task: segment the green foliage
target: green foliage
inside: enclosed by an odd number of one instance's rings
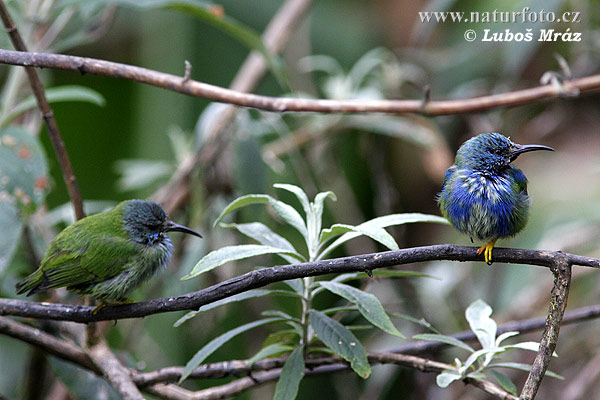
[[[21,127],[14,126],[0,130],[0,225],[4,229],[0,244],[0,273],[11,259],[20,239],[23,223],[25,216],[34,211],[43,201],[48,188],[48,169],[43,151],[36,138]]]
[[[421,334],[413,336],[413,339],[440,342],[465,350],[471,353],[467,359],[463,361],[455,359],[456,370],[445,370],[437,376],[436,382],[440,387],[445,388],[453,382],[462,380],[466,378],[480,379],[486,379],[489,374],[504,390],[516,396],[516,385],[505,375],[494,369],[501,368],[509,368],[529,371],[532,366],[524,364],[494,362],[500,359],[502,354],[511,349],[519,349],[537,352],[539,348],[539,344],[535,342],[523,342],[510,345],[501,345],[506,339],[518,335],[520,332],[506,332],[496,337],[497,323],[491,318],[492,308],[481,300],[477,300],[468,307],[465,313],[466,318],[472,330],[477,337],[482,348],[477,350],[460,340],[452,337],[439,334]],[[548,376],[563,379],[551,372],[547,372]]]
[[[214,223],[222,227],[235,229],[244,235],[260,243],[228,246],[212,251],[202,258],[184,279],[191,279],[226,263],[260,255],[273,254],[280,256],[289,263],[320,260],[332,251],[353,238],[367,236],[391,250],[399,249],[393,238],[384,228],[394,225],[419,222],[447,223],[444,218],[423,214],[395,214],[374,219],[359,225],[335,224],[328,228],[323,228],[322,218],[326,199],[337,200],[333,192],[320,192],[311,202],[303,190],[296,186],[288,184],[277,184],[273,187],[294,194],[301,207],[301,211],[286,203],[267,194],[252,194],[239,197],[226,206]],[[322,343],[331,352],[347,360],[358,375],[366,379],[371,372],[365,348],[351,330],[366,328],[360,325],[344,325],[329,315],[357,311],[374,326],[385,332],[400,338],[405,338],[394,325],[377,297],[344,282],[368,277],[365,273],[348,273],[339,275],[329,280],[320,280],[310,277],[285,282],[289,288],[285,290],[260,289],[236,295],[189,313],[176,322],[177,326],[199,314],[217,306],[270,295],[286,294],[300,300],[302,310],[299,316],[293,316],[277,310],[265,311],[264,315],[276,317],[271,322],[285,322],[285,326],[280,335],[273,335],[265,343],[263,348],[253,357],[252,361],[293,350],[285,365],[274,395],[278,398],[293,398],[304,372],[303,353],[323,350]],[[259,222],[226,224],[221,222],[226,215],[239,208],[259,204],[269,204],[283,222],[295,229],[302,236],[306,253],[292,245],[291,241],[274,232],[264,224]],[[220,346],[236,335],[256,325],[246,324],[220,336],[200,350],[186,365],[186,376],[204,360],[216,347],[214,341]],[[314,298],[325,291],[335,294],[354,306],[345,306],[321,311],[315,310],[312,305]],[[429,275],[405,271],[374,271],[378,276],[397,277],[425,277]]]

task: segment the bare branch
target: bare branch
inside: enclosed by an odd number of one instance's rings
[[[540,386],[558,342],[558,338],[562,320],[566,309],[571,279],[571,265],[567,258],[557,258],[553,269],[554,277],[554,282],[546,324],[542,337],[539,350],[528,377],[521,393],[520,399],[525,400],[530,400],[534,399]]]
[[[29,53],[5,50],[0,50],[0,63],[30,67],[37,67],[59,69],[126,79],[159,87],[192,96],[206,98],[214,101],[269,111],[284,112],[359,113],[414,113],[426,115],[445,115],[478,112],[500,107],[511,107],[535,102],[540,100],[560,97],[562,92],[550,84],[504,93],[457,100],[430,101],[425,104],[420,100],[342,100],[272,97],[240,92],[192,80],[183,82],[180,76],[173,75],[135,66],[83,57],[44,53]],[[600,89],[600,75],[590,76],[563,82],[564,90],[578,90],[582,93]]]
[[[42,83],[33,67],[27,66],[25,69],[29,80],[32,91],[35,97],[55,152],[60,165],[63,176],[75,213],[77,220],[85,217],[82,198],[71,164],[54,115],[45,95],[44,88]],[[6,29],[17,52],[10,52],[17,54],[28,51],[15,25],[3,0],[0,0],[0,17]]]
[[[477,254],[477,248],[452,245],[433,245],[376,253],[288,265],[277,266],[258,269],[198,291],[174,297],[154,299],[137,303],[107,306],[93,313],[94,308],[89,306],[31,302],[13,299],[0,299],[0,315],[24,316],[32,318],[62,320],[85,323],[95,321],[142,317],[158,313],[197,309],[203,305],[246,291],[290,279],[336,273],[369,271],[374,269],[418,262],[440,260],[463,261],[481,261],[481,256]],[[600,268],[600,259],[592,258],[560,252],[520,249],[494,248],[494,261],[499,262],[507,262],[552,267],[557,258],[566,258],[570,264],[596,268]]]
[[[104,377],[108,380],[115,390],[119,393],[123,400],[143,400],[144,398],[136,386],[131,379],[129,370],[120,363],[110,349],[104,340],[100,340],[100,342],[89,349],[88,353],[93,362],[102,373]]]

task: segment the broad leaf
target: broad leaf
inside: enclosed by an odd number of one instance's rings
[[[0,226],[4,229],[0,238],[0,273],[10,261],[20,239],[24,216],[34,211],[45,197],[48,187],[48,169],[42,148],[37,139],[24,129],[16,125],[0,130]]]
[[[384,331],[392,335],[405,338],[396,328],[393,324],[376,296],[353,287],[342,283],[321,281],[320,285],[330,291],[344,298],[348,301],[355,304],[362,315],[375,326]]]
[[[444,370],[443,372],[439,374],[436,378],[436,382],[439,387],[444,388],[445,388],[455,381],[461,380],[463,379],[462,375],[455,371],[448,370]]]
[[[178,327],[186,321],[194,317],[199,314],[217,307],[231,303],[238,302],[251,298],[262,297],[270,294],[274,291],[263,289],[254,289],[231,296],[200,307],[197,311],[191,311],[187,313],[182,317],[174,323],[174,327]]]
[[[450,336],[435,334],[417,334],[412,337],[413,339],[445,343],[446,344],[464,349],[472,353],[476,351],[472,347],[460,340]]]
[[[466,318],[470,325],[471,329],[476,335],[479,341],[484,349],[496,347],[496,338],[497,326],[496,322],[490,318],[493,309],[482,300],[477,300],[468,307],[465,313]]]
[[[403,214],[395,214],[379,217],[365,222],[357,226],[357,228],[385,228],[391,226],[409,223],[424,222],[448,224],[449,223],[445,218],[433,215],[417,213],[405,213]],[[323,259],[329,253],[344,243],[354,238],[361,236],[361,233],[353,232],[349,232],[344,234],[333,242],[324,250],[320,252],[319,259]]]
[[[305,370],[305,364],[303,354],[304,346],[302,345],[294,349],[294,350],[286,361],[282,369],[280,377],[276,385],[275,393],[273,399],[276,400],[293,400],[296,398],[300,382],[304,376]]]
[[[199,350],[188,362],[185,367],[182,375],[179,381],[181,383],[209,356],[215,351],[234,337],[253,328],[267,324],[281,321],[281,318],[269,318],[267,319],[259,320],[239,326],[223,334],[212,340]]]
[[[368,378],[371,372],[370,365],[367,358],[367,352],[358,340],[346,327],[322,313],[315,310],[310,310],[310,324],[321,341],[330,349],[351,364],[351,368],[360,376],[364,378]]]
[[[253,356],[246,361],[249,366],[260,360],[285,352],[291,351],[293,348],[292,346],[281,343],[273,343],[275,344],[268,345],[264,347],[260,350]]]
[[[243,245],[229,246],[218,249],[209,253],[198,262],[189,274],[180,279],[184,280],[189,279],[211,270],[228,262],[266,254],[285,254],[294,256],[295,252],[291,252],[285,249],[277,248],[269,246],[249,244],[247,245]]]

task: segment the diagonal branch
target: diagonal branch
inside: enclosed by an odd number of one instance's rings
[[[54,115],[45,95],[43,85],[34,68],[30,66],[25,67],[32,91],[35,97],[55,152],[61,168],[62,173],[75,213],[77,220],[85,217],[82,198],[71,164]],[[15,25],[3,0],[0,0],[0,17],[11,40],[17,52],[10,52],[15,53],[27,52],[26,46]]]
[[[296,264],[270,267],[255,270],[198,291],[174,297],[154,299],[132,304],[107,306],[93,313],[94,308],[89,306],[31,302],[13,299],[0,299],[0,315],[24,316],[32,318],[62,320],[84,323],[95,321],[142,317],[158,313],[197,309],[202,306],[231,296],[243,292],[277,282],[304,277],[351,272],[358,272],[418,262],[442,260],[461,261],[481,261],[481,256],[477,254],[477,248],[445,244],[411,248]],[[549,268],[553,267],[558,259],[566,259],[570,265],[577,265],[595,268],[600,268],[600,259],[552,251],[519,249],[494,248],[494,261],[543,266]]]

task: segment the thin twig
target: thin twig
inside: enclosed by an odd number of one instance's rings
[[[560,91],[550,84],[509,92],[466,99],[429,101],[424,108],[422,100],[343,100],[272,97],[240,92],[192,80],[182,83],[182,77],[135,66],[84,57],[44,53],[29,53],[6,50],[0,50],[0,63],[24,66],[59,69],[126,79],[155,86],[196,97],[200,97],[219,102],[269,111],[282,112],[360,113],[414,113],[432,116],[479,112],[501,107],[511,107],[536,102],[540,100],[561,97]],[[593,75],[562,83],[567,90],[577,89],[582,93],[600,89],[600,75]]]
[[[175,297],[161,298],[130,304],[107,306],[93,313],[94,308],[89,306],[31,302],[14,299],[0,299],[0,315],[24,316],[32,318],[62,320],[84,323],[95,321],[142,317],[158,313],[197,309],[203,305],[243,292],[286,280],[312,276],[350,272],[357,272],[412,263],[439,260],[464,261],[482,261],[482,256],[478,255],[476,247],[459,246],[446,244],[411,248],[289,265],[276,266],[255,270],[204,289]],[[570,264],[596,268],[600,268],[600,259],[559,252],[539,250],[495,248],[493,255],[495,262],[507,262],[543,266],[551,269],[557,258],[566,258]]]
[[[60,165],[63,176],[75,213],[77,220],[85,217],[82,198],[72,167],[54,115],[45,95],[43,85],[37,74],[36,69],[30,66],[25,67],[32,91],[35,97],[55,152]],[[0,0],[0,17],[13,44],[17,51],[12,51],[11,53],[19,54],[23,52],[27,52],[27,48],[15,25],[3,0]]]
[[[534,400],[542,380],[545,374],[557,344],[560,328],[567,304],[568,297],[571,278],[571,264],[567,258],[557,257],[553,270],[554,276],[554,281],[548,314],[546,320],[546,325],[540,343],[539,350],[525,384],[521,393],[520,399],[525,400]]]
[[[227,128],[234,118],[238,110],[234,105],[220,109],[213,122],[203,134],[203,145],[192,155],[183,160],[176,171],[167,184],[163,185],[152,197],[156,201],[164,206],[168,213],[171,213],[180,206],[189,195],[189,187],[188,180],[199,164],[206,166],[213,165],[216,158],[222,151],[229,138],[230,134]],[[274,54],[279,54],[289,41],[293,32],[303,18],[312,3],[312,0],[287,0],[276,13],[267,26],[262,37],[265,47]],[[231,84],[230,89],[239,92],[251,92],[258,84],[267,71],[267,63],[260,52],[252,51],[241,66]]]

